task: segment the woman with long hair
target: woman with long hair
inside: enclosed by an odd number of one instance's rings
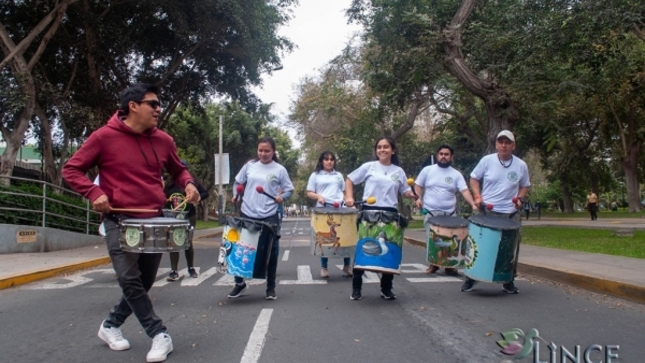
[[[332,151],[323,151],[320,156],[314,172],[310,177],[306,189],[307,196],[311,199],[317,201],[316,207],[324,207],[335,202],[341,203],[343,200],[343,194],[345,187],[342,173],[336,171],[336,157]],[[328,257],[321,257],[321,269],[320,276],[323,278],[329,278],[328,267]],[[345,257],[343,271],[348,278],[353,276],[350,257]]]
[[[273,300],[277,298],[275,291],[276,283],[276,275],[279,251],[280,227],[280,220],[277,207],[292,195],[294,188],[286,169],[278,161],[275,142],[273,138],[266,136],[257,141],[257,158],[251,160],[245,164],[235,177],[233,202],[236,203],[238,196],[237,185],[245,185],[245,192],[241,204],[240,217],[270,224],[275,226],[275,233],[262,233],[259,243],[268,243],[267,239],[273,238],[267,269],[267,279],[266,300]],[[235,285],[228,298],[238,298],[246,286],[243,278],[235,275]],[[260,186],[266,194],[273,195],[275,199],[256,191]]]
[[[402,224],[401,229],[407,225],[407,220],[398,214],[398,194],[410,199],[416,198],[407,182],[407,178],[404,171],[399,165],[395,141],[389,137],[382,137],[376,140],[374,151],[376,160],[365,163],[348,175],[345,184],[345,204],[349,207],[354,206],[353,191],[355,185],[364,183],[363,201],[373,196],[376,200],[372,205],[363,205],[363,211],[375,210],[382,211],[390,215],[396,215],[398,221]],[[380,279],[381,297],[387,300],[396,299],[396,295],[392,291],[393,274],[383,272]],[[363,270],[355,267],[353,271],[353,290],[351,300],[361,300],[361,294]],[[359,227],[359,239],[361,233]],[[361,218],[359,214],[359,224]]]

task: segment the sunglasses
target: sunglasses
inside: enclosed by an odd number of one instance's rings
[[[140,103],[138,104],[144,103],[148,104],[152,109],[161,108],[161,104],[160,101],[156,100],[143,100],[136,103]]]

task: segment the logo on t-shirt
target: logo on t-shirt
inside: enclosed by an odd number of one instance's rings
[[[446,177],[445,179],[445,183],[450,184],[452,184],[454,180],[450,177]]]
[[[518,176],[517,172],[513,171],[510,171],[507,175],[507,179],[512,182],[514,183],[518,181],[519,180],[519,176]]]
[[[278,184],[279,182],[279,181],[278,177],[274,174],[268,174],[266,177],[266,179],[269,183],[274,184]]]
[[[391,176],[391,180],[394,182],[398,182],[399,180],[399,174],[397,173],[393,173]]]
[[[344,183],[343,182],[343,178],[341,176],[337,175],[335,178],[336,182]]]

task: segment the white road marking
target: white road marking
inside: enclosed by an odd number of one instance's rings
[[[217,273],[217,267],[213,267],[209,269],[202,273],[201,274],[199,266],[195,268],[199,275],[197,278],[191,278],[187,273],[184,277],[181,282],[181,286],[197,286],[204,281]]]
[[[284,255],[283,253],[282,261],[288,261],[289,256],[290,252],[290,250],[285,250]]]
[[[380,283],[380,279],[377,273],[369,271],[365,271],[363,275],[363,282],[366,283]],[[338,269],[343,270],[341,269],[345,266],[341,265],[335,265]]]
[[[266,340],[266,335],[268,331],[269,324],[273,310],[274,309],[262,309],[259,315],[241,359],[241,363],[256,363],[259,359]]]
[[[279,284],[284,285],[298,285],[321,284],[325,284],[328,282],[325,280],[313,280],[311,269],[309,265],[299,265],[297,268],[297,274],[298,280],[283,280],[279,281]]]
[[[164,278],[157,280],[153,285],[153,287],[159,287],[164,286],[170,283],[171,282],[167,281],[165,277]],[[161,274],[162,275],[171,271],[171,269],[169,268],[159,268],[157,274],[157,278],[159,278]],[[181,277],[182,273],[183,275],[187,274],[187,269],[184,269],[177,272]]]
[[[222,277],[219,280],[212,285],[216,286],[231,286],[235,285],[234,276],[226,274]],[[246,284],[249,285],[260,285],[265,283],[265,280],[261,279],[245,279]]]
[[[402,263],[401,266],[401,272],[404,273],[425,273],[427,266],[423,265],[424,264],[410,263]],[[410,267],[413,269],[405,269],[405,267]]]
[[[410,282],[416,283],[421,282],[461,282],[464,280],[456,277],[452,277],[436,276],[436,277],[414,278],[405,278]]]
[[[99,269],[97,270],[83,271],[83,272],[62,277],[59,277],[45,280],[45,281],[27,285],[20,287],[21,289],[32,290],[66,289],[82,285],[93,281],[93,279],[84,276],[93,273],[114,274],[114,269]],[[62,283],[52,282],[53,279],[60,279],[69,281]]]

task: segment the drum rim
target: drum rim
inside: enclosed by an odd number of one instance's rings
[[[311,208],[312,214],[316,213],[321,214],[358,214],[359,210],[354,208],[344,207],[335,208],[333,207],[313,207],[315,208]],[[331,212],[332,213],[327,213],[327,212]]]
[[[469,217],[468,221],[475,225],[492,229],[501,230],[521,230],[521,223],[517,221],[507,218],[493,216],[487,215],[474,215]],[[498,226],[492,225],[488,225],[482,222],[479,222],[476,220],[481,218],[485,218],[487,219],[494,218],[494,220],[498,220],[505,221],[501,223],[510,223],[513,225]],[[472,219],[475,218],[475,220]]]
[[[190,221],[185,219],[181,219],[166,217],[153,217],[149,218],[127,218],[120,220],[119,224],[123,225],[127,224],[138,225],[142,225],[140,224],[146,225],[145,221],[152,221],[157,223],[147,223],[150,225],[162,225],[170,223],[176,225],[181,225],[190,224]]]
[[[428,219],[428,223],[431,225],[440,227],[453,228],[459,228],[468,227],[469,223],[469,220],[460,216],[434,216],[429,218]],[[447,225],[439,223],[432,223],[433,219],[439,219],[447,221],[456,222],[461,222],[459,223],[455,223],[452,225]]]

